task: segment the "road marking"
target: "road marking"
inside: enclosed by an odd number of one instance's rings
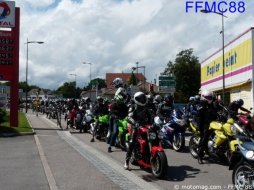
[[[145,181],[130,171],[124,170],[123,165],[116,161],[114,161],[109,157],[105,154],[86,144],[74,136],[68,131],[57,131],[58,135],[64,140],[68,143],[76,150],[85,158],[90,162],[101,172],[122,189],[124,190],[135,189],[133,190],[146,189],[151,189],[155,190],[159,189],[163,189],[155,184],[151,184]],[[48,119],[44,118],[47,122],[50,122],[53,126],[51,127],[57,128],[55,123]]]
[[[49,184],[50,190],[58,190],[58,187],[57,187],[55,179],[50,168],[45,155],[42,147],[39,140],[38,136],[35,133],[34,135],[35,140],[38,150],[39,154],[44,170],[47,180]],[[27,118],[28,122],[31,127],[32,128],[33,128],[31,123],[29,119],[28,120],[28,116]]]

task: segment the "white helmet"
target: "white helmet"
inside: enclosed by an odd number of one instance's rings
[[[113,84],[115,88],[121,87],[123,85],[123,81],[122,78],[115,78],[112,83]]]
[[[147,102],[147,98],[145,94],[142,92],[136,92],[134,95],[134,101],[137,105],[141,106],[145,106]]]
[[[201,100],[206,101],[210,104],[213,100],[214,96],[214,93],[210,91],[203,91],[201,94]]]

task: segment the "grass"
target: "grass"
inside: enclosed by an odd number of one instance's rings
[[[0,134],[7,133],[14,133],[18,134],[24,132],[32,132],[32,128],[30,126],[24,113],[23,112],[19,112],[18,115],[19,120],[18,123],[18,127],[10,127],[10,123],[8,118],[8,121],[1,124],[0,125]],[[9,113],[8,111],[8,116],[7,116],[9,119]]]

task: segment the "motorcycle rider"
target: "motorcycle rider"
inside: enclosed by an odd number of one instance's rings
[[[197,116],[198,124],[200,131],[200,136],[201,138],[198,147],[198,161],[201,165],[203,162],[204,152],[207,147],[208,138],[209,134],[209,123],[217,119],[218,105],[213,92],[208,91],[204,91],[201,93],[201,97],[200,102],[197,108]]]
[[[129,161],[131,157],[133,149],[134,149],[136,142],[137,129],[141,126],[145,124],[151,124],[153,120],[152,115],[152,114],[146,105],[147,105],[147,99],[146,95],[142,92],[136,92],[134,95],[134,105],[131,107],[130,108],[129,113],[127,117],[127,122],[131,124],[132,128],[132,133],[131,133],[129,149],[127,150],[125,162],[124,167],[126,169],[130,168],[129,167]]]
[[[237,99],[239,100],[236,100],[230,103],[228,107],[228,108],[230,112],[230,117],[234,118],[232,119],[237,119],[237,117],[236,117],[238,113],[238,111],[239,109],[245,112],[250,113],[251,113],[250,111],[243,107],[244,103],[245,102],[241,99]]]
[[[165,96],[163,101],[158,105],[158,108],[156,112],[156,115],[160,117],[161,121],[162,120],[169,118],[174,108],[173,103],[173,97],[172,95],[168,95],[166,96]]]
[[[115,94],[114,98],[112,102],[109,106],[110,117],[109,120],[109,132],[107,136],[108,138],[109,147],[108,148],[108,152],[112,152],[112,147],[115,143],[115,142],[118,132],[117,120],[120,119],[122,119],[126,117],[128,113],[127,103],[129,102],[130,98],[126,91],[123,87],[123,80],[120,78],[115,78],[112,83],[117,90]]]
[[[93,107],[93,113],[94,117],[98,119],[99,116],[103,115],[108,114],[108,108],[106,104],[104,104],[104,100],[101,96],[97,96],[95,104]],[[91,138],[90,142],[94,142],[94,136],[95,136],[98,125],[98,123],[96,120],[93,132],[92,139]]]

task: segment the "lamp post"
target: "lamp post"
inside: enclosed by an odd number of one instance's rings
[[[144,85],[143,83],[144,87],[144,92],[145,90],[145,80],[146,82],[145,73],[145,66],[138,66],[138,62],[136,62],[137,66],[136,67],[132,67],[133,72],[135,70],[137,70],[137,75],[138,73],[138,68],[143,68],[144,70]]]
[[[91,88],[89,92],[90,100],[91,98],[91,91],[92,87],[91,82],[91,67],[92,63],[88,62],[90,63],[86,62],[83,62],[83,64],[87,64],[90,65],[90,82]]]
[[[220,32],[222,35],[222,77],[223,83],[222,96],[222,100],[224,104],[225,102],[225,64],[224,49],[224,17],[226,17],[226,18],[228,17],[223,14],[223,9],[222,12],[214,12],[205,10],[201,10],[202,13],[214,13],[220,15],[222,18],[222,31]]]
[[[28,37],[27,39],[27,42],[25,43],[27,46],[27,50],[26,65],[26,84],[25,97],[25,101],[26,101],[25,106],[26,114],[28,109],[27,104],[28,89],[28,44],[35,43],[39,44],[43,44],[45,42],[39,41],[28,41]]]
[[[77,74],[75,72],[74,74],[72,73],[69,75],[75,76],[75,99],[77,94],[76,93],[77,90],[76,89],[76,78]]]

